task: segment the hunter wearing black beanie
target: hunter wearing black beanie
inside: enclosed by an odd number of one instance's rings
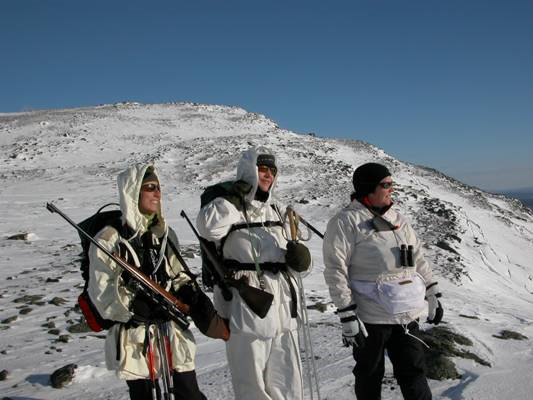
[[[383,165],[376,163],[367,163],[360,166],[355,170],[352,178],[355,192],[351,197],[361,201],[366,196],[374,191],[383,178],[391,176],[390,171]]]

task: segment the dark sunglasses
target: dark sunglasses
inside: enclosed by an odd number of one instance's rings
[[[156,191],[161,192],[161,189],[159,184],[151,183],[149,183],[141,186],[141,190],[147,192],[154,192]]]
[[[264,173],[270,171],[273,176],[276,176],[277,172],[277,168],[275,167],[271,167],[264,165],[259,165],[258,167],[258,171]]]
[[[378,186],[380,186],[384,189],[389,189],[393,187],[394,186],[394,182],[390,181],[392,182],[382,182],[378,183]]]

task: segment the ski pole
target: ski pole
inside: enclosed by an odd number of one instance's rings
[[[316,234],[322,239],[324,239],[324,234],[322,233],[306,220],[299,214],[297,214],[299,220],[307,227]],[[287,211],[292,210],[296,215],[296,213],[292,207],[288,206],[287,209]]]
[[[167,351],[166,340],[165,342],[166,336],[163,332],[164,332],[164,324],[158,323],[155,326],[156,342],[158,350],[160,357],[160,364],[163,383],[165,393],[164,394],[164,400],[174,400],[174,392],[171,368],[169,368],[169,359]]]
[[[316,367],[314,360],[314,354],[308,321],[308,317],[305,296],[301,275],[300,273],[297,274],[300,296],[300,304],[302,315],[304,319],[302,326],[303,326],[302,330],[307,362],[307,372],[309,383],[309,389],[311,400],[313,400],[313,387],[312,376],[314,377],[315,383],[315,387],[317,394],[317,399],[320,400],[320,393],[318,381],[318,377]],[[291,239],[298,242],[298,220],[302,218],[291,208],[287,206],[287,217],[289,221],[289,225],[291,234]],[[312,374],[310,370],[312,367]]]

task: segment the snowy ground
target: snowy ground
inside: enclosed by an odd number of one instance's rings
[[[196,246],[193,236],[178,213],[184,208],[191,217],[197,214],[202,187],[233,175],[239,152],[254,144],[267,144],[278,154],[282,166],[278,196],[282,204],[291,204],[323,232],[328,219],[347,201],[354,166],[375,159],[389,165],[400,185],[395,203],[412,221],[427,246],[427,257],[433,262],[443,290],[446,326],[474,341],[470,351],[491,363],[490,368],[461,358],[454,359],[462,379],[429,382],[436,399],[531,399],[533,357],[531,340],[503,340],[492,336],[507,328],[533,339],[533,214],[515,202],[472,189],[435,172],[395,160],[376,147],[360,142],[333,141],[283,131],[265,117],[236,108],[187,104],[151,105],[124,104],[91,108],[0,115],[0,255],[0,370],[8,370],[7,380],[0,381],[0,395],[14,399],[128,399],[126,385],[103,367],[103,341],[100,334],[69,333],[66,329],[80,317],[72,310],[82,282],[77,261],[80,248],[75,231],[57,216],[46,211],[45,202],[51,201],[78,222],[105,203],[116,200],[115,175],[131,163],[155,160],[163,176],[165,214],[185,245]],[[323,399],[354,399],[351,352],[341,346],[339,325],[331,307],[325,312],[309,309],[310,325]],[[201,388],[209,399],[233,399],[223,342],[206,339],[195,330],[198,345],[197,370]],[[330,302],[322,276],[321,240],[315,234],[309,243],[315,262],[313,273],[304,281],[308,306]],[[64,389],[51,388],[48,376],[56,369],[70,363],[78,365],[74,381]],[[382,399],[402,399],[388,363]],[[41,295],[33,303],[15,301],[26,295]],[[17,233],[28,233],[26,240],[7,240]],[[199,267],[199,257],[188,259],[193,270]],[[66,300],[65,304],[49,304],[55,296]],[[69,335],[67,343],[57,341],[60,335]],[[52,321],[59,332],[50,333]]]

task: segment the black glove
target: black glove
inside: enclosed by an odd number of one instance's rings
[[[139,292],[132,302],[130,306],[130,311],[134,313],[133,320],[140,322],[163,321],[170,320],[167,314],[161,306],[157,304],[144,294]]]
[[[201,291],[191,280],[181,286],[176,293],[176,296],[183,302],[191,307],[192,307],[198,302],[199,294]]]
[[[294,241],[288,241],[287,245],[287,249],[286,253],[285,258],[287,265],[297,272],[301,272],[306,271],[309,267],[311,262],[311,258],[310,253],[307,247],[301,243]]]
[[[206,334],[213,318],[216,316],[216,312],[210,298],[196,285],[192,282],[187,282],[186,284],[182,285],[176,293],[177,297],[189,306],[189,314],[195,324],[202,333]]]

